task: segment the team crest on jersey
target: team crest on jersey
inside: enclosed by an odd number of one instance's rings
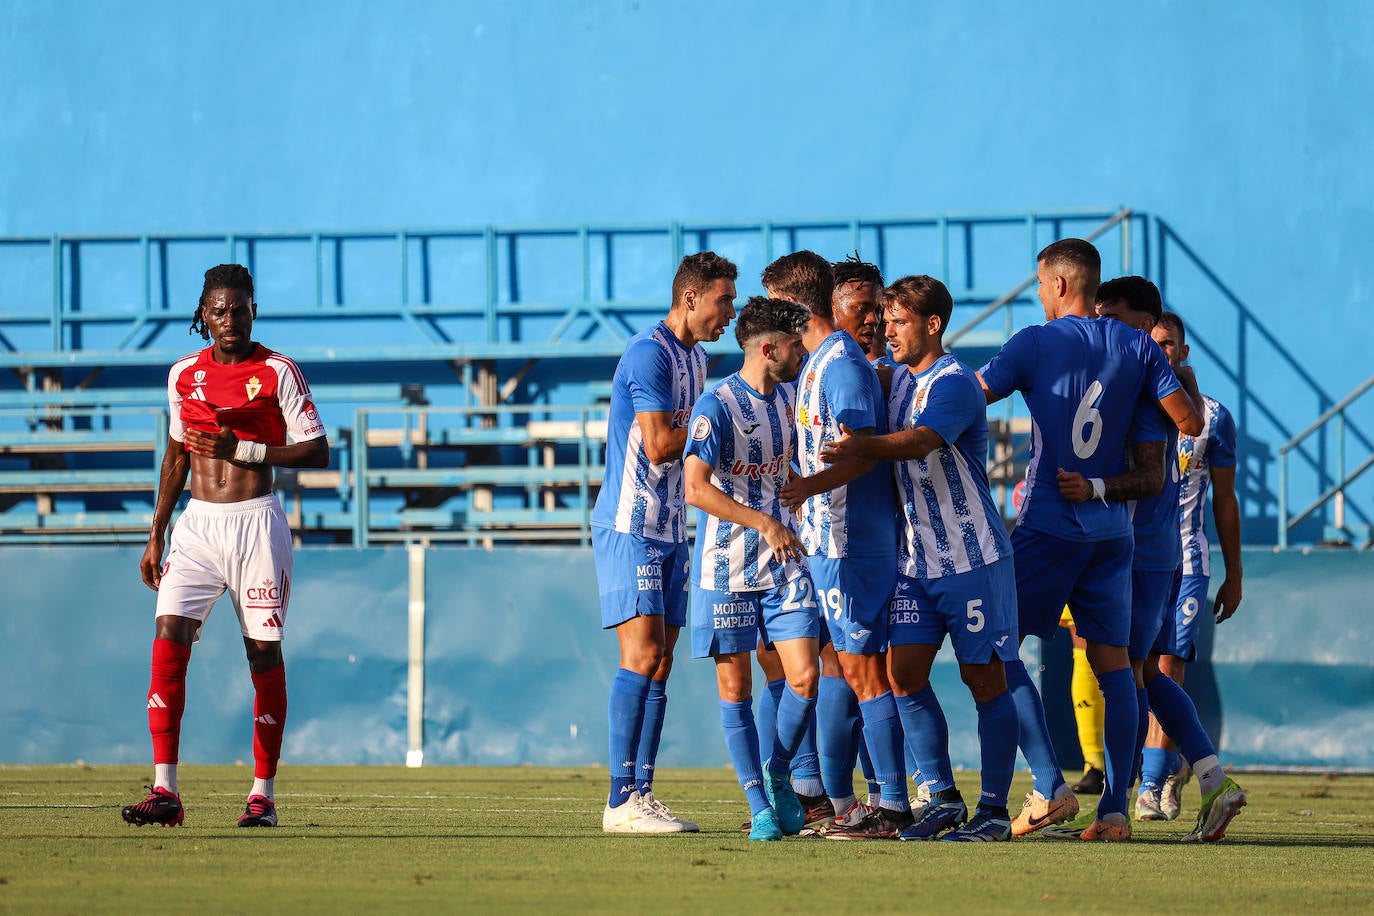
[[[1195,449],[1195,441],[1193,437],[1187,436],[1180,436],[1178,444],[1178,464],[1180,474],[1186,474],[1193,462],[1193,458]]]
[[[708,438],[711,433],[711,424],[708,418],[704,416],[699,416],[692,427],[691,434],[693,439],[697,441],[702,441]]]
[[[803,383],[803,393],[809,393],[814,384],[816,377],[815,371],[810,371],[806,376]]]
[[[206,370],[200,369],[195,371],[194,376],[194,384],[199,385],[203,385],[205,382],[206,374]]]
[[[261,392],[261,380],[256,376],[252,376],[246,382],[245,387],[249,401],[253,399]]]

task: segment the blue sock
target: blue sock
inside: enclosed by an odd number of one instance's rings
[[[1141,687],[1137,689],[1137,706],[1138,716],[1136,742],[1134,748],[1134,761],[1132,775],[1135,780],[1140,780],[1143,776],[1143,770],[1142,755],[1148,734],[1150,714],[1149,698],[1146,688]]]
[[[660,745],[666,708],[666,681],[651,680],[645,700],[643,721],[640,732],[636,760],[636,770],[638,781],[638,790],[642,795],[652,790],[656,758]]]
[[[1180,686],[1166,675],[1158,674],[1147,685],[1149,700],[1156,717],[1164,730],[1177,746],[1184,759],[1194,762],[1216,754],[1216,750],[1201,724],[1193,701]]]
[[[1065,783],[1049,734],[1041,698],[1023,663],[1017,659],[1005,663],[1006,677],[1010,694],[1017,711],[1019,735],[1019,746],[1031,769],[1034,789],[1046,798],[1051,798],[1056,790]]]
[[[1018,726],[1016,708],[1009,692],[1005,691],[988,701],[976,704],[981,755],[981,784],[980,805],[1005,808],[1014,772],[1017,747]]]
[[[905,736],[905,743],[931,794],[955,787],[949,756],[949,734],[947,721],[933,688],[928,684],[921,691],[895,698]]]
[[[1127,792],[1135,764],[1135,743],[1138,730],[1139,711],[1133,672],[1129,667],[1098,676],[1099,685],[1104,699],[1104,741],[1106,772],[1106,784],[1098,809],[1099,817],[1112,813],[1125,814]]]
[[[897,811],[909,810],[900,720],[893,694],[890,690],[877,697],[859,704],[864,723],[864,736],[875,767],[875,775],[880,786],[880,806]]]
[[[790,685],[786,685],[778,704],[776,738],[769,762],[770,773],[785,775],[790,772],[792,760],[805,735],[808,722],[814,720],[815,699],[804,698],[795,692]]]
[[[868,793],[875,797],[879,795],[881,788],[876,778],[874,766],[863,733],[862,721],[860,719],[855,732],[854,741],[857,752],[857,762],[867,784]],[[855,700],[857,705],[857,696]]]
[[[760,759],[766,759],[771,753],[776,734],[776,723],[777,705],[786,681],[781,679],[765,682],[765,690],[760,694],[756,719],[760,743]]]
[[[770,806],[763,783],[761,763],[758,754],[758,738],[751,703],[747,701],[735,703],[721,700],[720,705],[722,725],[729,754],[749,804],[751,816]]]
[[[635,756],[644,719],[645,701],[649,690],[650,678],[622,668],[617,671],[612,683],[609,701],[609,764],[611,787],[608,803],[610,807],[619,807],[636,788]]]
[[[807,724],[803,734],[802,741],[792,759],[792,782],[796,794],[814,798],[825,794],[821,777],[816,732],[816,717],[813,704],[812,714],[807,717]]]
[[[1171,774],[1168,768],[1168,752],[1161,748],[1147,747],[1143,749],[1142,775],[1140,789],[1141,794],[1147,791],[1159,790]]]
[[[826,793],[832,800],[854,797],[853,772],[856,752],[854,737],[859,717],[857,699],[844,678],[821,676],[816,709],[818,749],[822,779]]]

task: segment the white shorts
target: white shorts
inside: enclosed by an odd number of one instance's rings
[[[156,616],[171,615],[195,619],[203,625],[216,601],[228,590],[231,596],[244,637],[264,641],[282,640],[293,568],[292,538],[288,523],[275,493],[254,499],[224,504],[192,499],[174,527],[158,591]]]

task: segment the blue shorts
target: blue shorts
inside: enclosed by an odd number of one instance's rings
[[[832,643],[837,651],[858,655],[875,655],[887,649],[889,605],[897,579],[895,555],[875,557],[808,558],[808,564]]]
[[[700,658],[754,651],[761,637],[767,644],[798,638],[817,638],[820,629],[814,588],[805,568],[797,567],[799,574],[785,584],[764,591],[726,592],[697,588],[692,590],[691,657]]]
[[[1132,660],[1142,660],[1148,657],[1155,648],[1157,640],[1162,637],[1166,616],[1174,607],[1177,601],[1181,569],[1177,568],[1171,571],[1151,570],[1132,570],[1131,627],[1129,655]],[[1172,632],[1167,640],[1172,645]]]
[[[1201,612],[1208,602],[1209,576],[1190,575],[1181,577],[1178,598],[1171,611],[1166,613],[1154,650],[1162,655],[1171,655],[1192,663],[1196,657],[1196,637],[1202,617]]]
[[[1131,624],[1131,567],[1133,552],[1133,537],[1129,535],[1101,542],[1078,542],[1018,527],[1012,533],[1020,635],[1048,640],[1054,635],[1065,605],[1071,605],[1077,633],[1087,640],[1104,645],[1126,647],[1129,643]]]
[[[914,579],[899,575],[895,594],[890,604],[889,645],[941,645],[947,633],[950,637],[957,661],[963,664],[985,664],[995,656],[1006,662],[1018,657],[1018,648],[1015,576],[1012,558],[1004,558],[989,565],[963,573],[931,579]]]
[[[637,616],[663,616],[666,626],[685,627],[691,554],[686,543],[660,542],[625,533],[593,527],[592,538],[594,557],[599,588],[603,628],[613,628]]]

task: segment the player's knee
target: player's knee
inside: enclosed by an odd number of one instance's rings
[[[195,619],[172,614],[166,614],[156,617],[155,638],[167,640],[186,646],[192,646],[201,623]]]
[[[245,639],[245,646],[251,672],[255,674],[261,674],[275,668],[283,663],[283,659],[280,642]]]
[[[987,703],[1007,690],[1004,666],[998,660],[982,665],[960,665],[961,678],[970,691],[976,703]]]
[[[801,670],[789,673],[787,677],[788,683],[792,690],[800,696],[810,699],[817,696],[820,671],[819,666],[815,664],[805,665]]]
[[[664,652],[663,647],[652,642],[646,642],[627,647],[622,654],[621,667],[651,678],[657,673],[664,659]]]

